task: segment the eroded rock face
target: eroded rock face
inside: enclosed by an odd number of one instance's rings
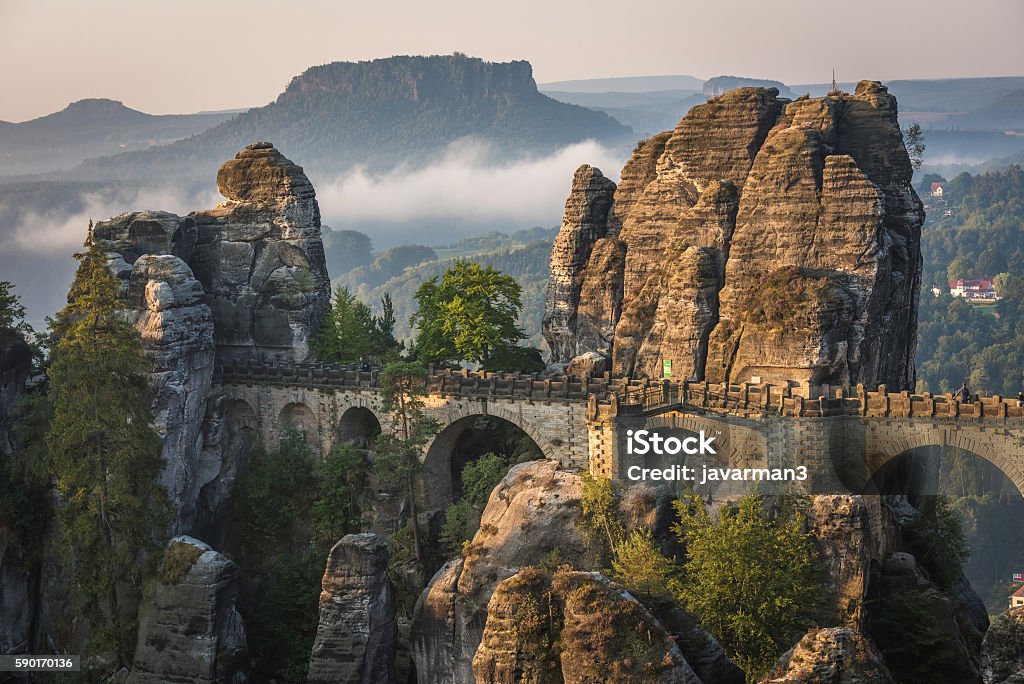
[[[492,493],[481,518],[481,526],[464,558],[448,563],[434,576],[417,603],[412,630],[413,656],[419,681],[425,684],[459,682],[473,682],[472,660],[482,637],[487,617],[487,605],[496,586],[526,565],[537,564],[557,548],[560,561],[576,567],[590,568],[593,562],[585,539],[577,529],[583,483],[577,474],[561,470],[556,462],[544,460],[525,463],[514,467]]]
[[[313,187],[302,171],[268,143],[254,143],[222,166],[216,182],[226,200],[215,208],[185,217],[158,211],[130,212],[96,224],[93,234],[107,254],[109,269],[121,280],[127,318],[142,335],[143,346],[153,365],[150,379],[153,416],[163,442],[162,455],[167,465],[162,479],[175,508],[174,531],[218,536],[225,503],[250,439],[240,431],[223,399],[212,392],[214,363],[241,356],[294,361],[306,361],[322,315],[329,304],[329,284],[320,237],[320,217]]]
[[[659,377],[662,359],[673,360],[673,379],[743,382],[886,385],[903,390],[913,385],[913,356],[916,343],[916,306],[921,274],[920,231],[924,211],[911,185],[911,169],[899,128],[895,98],[878,82],[862,81],[854,93],[788,102],[773,88],[737,88],[692,109],[674,130],[640,144],[623,170],[604,236],[585,229],[578,206],[586,206],[577,175],[561,232],[552,253],[552,273],[569,273],[583,283],[547,301],[546,321],[576,321],[573,325],[545,329],[554,362],[564,364],[577,355],[595,351],[612,357],[614,374]],[[584,332],[572,347],[567,332]]]
[[[985,684],[1018,684],[1024,681],[1024,607],[1017,607],[1010,610],[994,619],[985,636],[982,649],[982,677]]]
[[[927,639],[927,647],[934,669],[943,671],[949,682],[975,682],[980,676],[978,651],[969,641],[970,632],[961,626],[957,608],[957,599],[943,592],[926,577],[913,555],[898,551],[887,558],[882,568],[879,604],[872,619],[871,631],[883,653],[889,654],[890,649],[900,655],[903,639]],[[900,677],[896,661],[889,660],[889,666]],[[915,668],[915,662],[904,663],[903,667]],[[900,624],[907,620],[914,620],[915,624]],[[924,631],[925,635],[921,637],[916,633]]]
[[[347,535],[332,548],[323,579],[323,590],[320,600],[320,619],[311,655],[307,681],[361,684],[387,684],[395,682],[395,657],[397,630],[394,596],[386,571],[390,555],[386,540],[372,533]]]
[[[828,571],[829,583],[830,611],[835,622],[859,631],[865,629],[867,616],[866,610],[871,598],[870,594],[879,569],[886,558],[900,546],[899,527],[895,517],[880,497],[866,497],[847,495],[820,495],[814,497],[809,515],[810,530],[817,542]]]
[[[608,232],[609,215],[616,186],[595,167],[583,164],[575,173],[571,194],[566,202],[562,227],[552,246],[551,265],[552,269],[545,301],[545,314],[542,324],[542,330],[556,360],[568,361],[577,355],[580,345],[577,335],[577,313],[581,287],[584,280],[584,270],[596,241],[605,237]]]
[[[175,537],[165,552],[158,579],[148,589],[140,609],[138,639],[130,682],[226,682],[239,683],[247,681],[248,659],[244,622],[234,606],[239,591],[240,571],[235,564],[202,542],[189,537]]]
[[[598,681],[613,683],[640,682],[702,684],[674,641],[655,617],[630,594],[599,573],[559,570],[552,576],[527,568],[500,583],[489,600],[487,621],[482,641],[472,662],[477,684],[495,684],[507,682],[564,682],[572,684]]]
[[[184,260],[170,254],[147,254],[137,258],[132,266],[127,285],[128,319],[141,334],[143,347],[153,366],[149,377],[154,423],[162,438],[161,452],[165,462],[162,484],[167,488],[176,509],[175,521],[178,531],[190,529],[195,521],[197,496],[211,470],[202,466],[202,426],[210,393],[214,366],[214,322],[200,283]]]
[[[804,636],[793,649],[783,655],[771,673],[761,680],[762,684],[892,684],[894,680],[883,662],[881,655],[868,637],[848,627],[835,627],[823,629],[814,629]]]
[[[291,361],[307,360],[324,311],[329,307],[330,286],[320,234],[320,214],[313,187],[301,169],[266,142],[251,144],[222,166],[218,174],[218,190],[227,198],[214,209],[193,213],[198,233],[196,249],[190,264],[204,288],[216,322],[216,345],[222,359],[253,356]]]

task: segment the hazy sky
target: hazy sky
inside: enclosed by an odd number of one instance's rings
[[[291,0],[0,0],[0,120],[21,121],[58,110],[69,102],[88,97],[109,97],[150,113],[179,113],[262,105],[273,99],[294,75],[315,64],[341,60],[363,60],[399,54],[445,54],[458,51],[492,60],[528,59],[538,81],[655,74],[690,74],[703,78],[721,74],[774,78],[790,83],[827,81],[834,66],[841,80],[1024,74],[1024,0],[614,0],[512,0],[504,3],[481,0]]]

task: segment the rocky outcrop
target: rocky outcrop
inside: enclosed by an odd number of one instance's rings
[[[213,393],[212,381],[215,359],[223,361],[239,356],[302,361],[310,355],[310,345],[329,300],[329,285],[320,236],[320,217],[313,187],[302,171],[268,143],[254,143],[222,166],[216,182],[226,200],[215,208],[185,217],[158,211],[130,212],[96,224],[93,234],[108,255],[109,268],[121,281],[127,319],[139,330],[145,350],[153,365],[150,380],[154,424],[161,436],[166,467],[162,479],[175,507],[174,530],[217,535],[225,503],[249,440],[239,432],[224,401]]]
[[[510,682],[564,682],[573,684],[598,681],[611,683],[642,682],[702,684],[674,641],[654,616],[630,594],[601,574],[560,569],[552,576],[529,567],[500,583],[489,600],[487,621],[482,641],[472,662],[477,684],[494,684]]]
[[[556,551],[559,561],[587,569],[593,562],[587,542],[577,529],[583,483],[577,474],[561,470],[556,462],[545,460],[516,465],[494,490],[482,515],[480,528],[463,558],[447,563],[432,579],[417,603],[412,630],[413,656],[419,681],[425,684],[456,682],[473,682],[472,660],[482,637],[487,617],[487,605],[496,586],[525,566],[538,564]]]
[[[980,678],[979,655],[968,639],[970,632],[963,629],[958,618],[957,601],[930,581],[913,556],[905,552],[897,552],[888,557],[882,567],[878,602],[870,623],[870,633],[882,651],[893,674],[900,679],[911,679],[920,676],[919,669],[924,667],[934,682],[936,673],[942,673],[945,682],[975,682]],[[920,661],[927,653],[928,661]]]
[[[583,572],[594,568],[596,560],[593,548],[580,529],[583,482],[579,474],[563,470],[553,461],[535,461],[514,466],[491,495],[483,513],[480,528],[461,558],[449,562],[433,577],[417,603],[412,630],[412,647],[418,680],[422,683],[474,683],[474,661],[493,611],[492,598],[498,585],[527,567],[548,567],[565,564]],[[743,673],[728,660],[717,641],[681,610],[657,607],[658,633],[667,633],[674,639],[686,665],[678,671],[695,670],[700,678],[722,684],[741,684]],[[640,485],[626,489],[619,503],[619,513],[627,528],[650,528],[658,541],[671,536],[671,492]],[[569,681],[572,667],[559,669]],[[606,616],[615,620],[615,612],[610,609]],[[500,661],[508,655],[493,655]],[[572,657],[586,660],[581,653]]]
[[[566,202],[562,227],[552,246],[551,271],[545,302],[545,314],[542,324],[542,330],[555,358],[568,361],[577,355],[579,348],[588,344],[578,339],[577,313],[585,266],[590,258],[595,242],[605,237],[608,232],[609,214],[616,186],[597,169],[584,164],[576,171],[570,196]]]
[[[235,564],[200,541],[187,537],[177,537],[171,541],[162,561],[158,578],[148,587],[140,609],[138,638],[130,682],[229,682],[238,683],[247,681],[248,661],[244,622],[234,606],[239,590],[240,570]]]
[[[198,233],[196,250],[190,264],[205,290],[216,322],[216,346],[221,359],[253,356],[291,361],[304,361],[311,355],[311,344],[318,331],[320,319],[329,306],[330,286],[320,234],[320,214],[313,187],[301,168],[283,156],[269,142],[252,143],[221,167],[217,179],[218,189],[226,199],[214,209],[193,213]]]
[[[984,684],[1019,684],[1024,682],[1024,606],[1009,610],[993,620],[985,636],[982,649],[981,671]]]
[[[390,555],[386,540],[372,533],[347,535],[332,548],[323,579],[323,590],[320,600],[320,619],[311,654],[307,681],[361,684],[386,684],[395,682],[395,657],[397,630],[394,595],[386,572]]]
[[[920,235],[923,211],[911,184],[911,168],[899,128],[895,99],[878,82],[862,81],[854,93],[787,101],[773,88],[737,88],[691,109],[675,129],[640,144],[623,170],[604,232],[584,229],[580,208],[589,206],[580,174],[592,176],[591,167],[580,167],[551,260],[552,273],[579,285],[577,290],[564,287],[548,300],[545,321],[573,323],[544,328],[554,363],[565,364],[578,355],[596,351],[612,359],[612,373],[660,378],[663,358],[673,360],[672,379],[744,382],[887,385],[898,390],[912,386],[917,297],[921,274]]]
[[[762,684],[893,684],[894,680],[883,662],[881,655],[869,638],[846,626],[811,630],[799,641],[795,647],[782,656],[772,671],[761,680]]]
[[[866,627],[867,608],[873,597],[871,593],[878,581],[878,570],[885,559],[901,546],[899,527],[895,517],[880,497],[866,497],[847,495],[820,495],[814,497],[809,515],[810,531],[817,543],[828,572],[829,584],[828,599],[830,603],[827,610],[833,620],[860,632]]]

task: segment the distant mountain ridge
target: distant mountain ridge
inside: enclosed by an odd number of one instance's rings
[[[492,63],[458,54],[442,56],[404,56],[360,62],[339,62],[313,67],[294,78],[274,102],[248,111],[198,135],[163,147],[90,161],[67,176],[97,178],[189,177],[214,172],[219,162],[253,140],[272,140],[279,149],[315,174],[333,174],[363,165],[374,171],[428,159],[459,139],[474,136],[485,140],[504,156],[546,152],[587,139],[618,141],[633,138],[633,131],[603,113],[553,100],[538,91],[529,62]]]
[[[44,173],[74,166],[87,158],[118,153],[128,149],[140,149],[177,140],[207,129],[235,116],[237,112],[210,112],[198,114],[166,115],[152,115],[129,108],[119,101],[99,98],[92,98],[71,103],[63,110],[21,123],[0,122],[0,175],[18,175]]]

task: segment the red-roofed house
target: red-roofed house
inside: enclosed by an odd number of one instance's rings
[[[949,281],[949,290],[951,295],[955,297],[963,297],[967,299],[990,299],[995,300],[999,298],[994,287],[994,278],[991,276],[985,276],[975,279],[961,279]]]
[[[1017,589],[1010,597],[1009,607],[1012,608],[1024,606],[1024,586]]]
[[[930,188],[930,193],[932,197],[938,198],[942,198],[944,195],[944,182],[932,182]]]

